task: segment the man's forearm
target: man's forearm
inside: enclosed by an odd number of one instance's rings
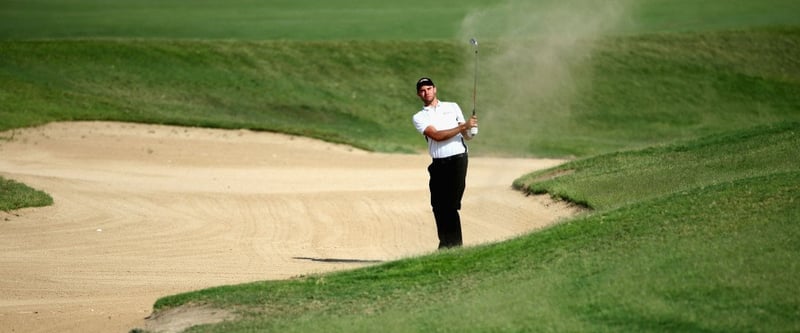
[[[466,123],[460,123],[458,126],[453,128],[444,130],[426,131],[425,135],[436,141],[442,141],[447,140],[461,133],[462,134],[469,130]]]

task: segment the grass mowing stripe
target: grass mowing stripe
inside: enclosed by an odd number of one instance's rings
[[[465,29],[472,29],[486,38],[500,38],[522,25],[528,25],[565,13],[577,13],[595,4],[584,0],[561,1],[547,0],[526,1],[446,0],[421,6],[418,2],[374,1],[367,3],[349,0],[270,1],[230,0],[223,3],[212,1],[186,1],[122,0],[115,1],[81,0],[60,1],[56,0],[4,0],[0,18],[0,38],[6,39],[95,37],[276,40],[404,39],[408,40],[460,38]],[[768,0],[755,2],[744,0],[711,0],[701,2],[686,0],[650,0],[646,1],[613,1],[612,6],[628,22],[610,32],[635,34],[662,31],[704,31],[781,24],[799,24],[800,3],[790,0]],[[524,29],[524,33],[536,35],[551,27],[545,24],[537,28]]]
[[[469,10],[485,7],[492,2],[474,0],[464,1],[445,0],[422,7],[410,3],[390,1],[374,1],[366,5],[362,2],[349,0],[313,1],[271,1],[233,0],[222,3],[213,1],[194,1],[190,4],[178,0],[156,1],[151,0],[121,1],[74,0],[68,1],[39,0],[35,1],[4,1],[4,11],[0,13],[0,38],[55,38],[88,37],[144,38],[224,39],[269,40],[283,39],[302,40],[386,38],[448,38],[454,35],[460,21]],[[423,26],[417,22],[427,22]]]

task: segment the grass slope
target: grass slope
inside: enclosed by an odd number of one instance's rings
[[[491,108],[483,113],[482,127],[487,135],[473,145],[480,151],[504,151],[519,154],[588,156],[617,150],[650,145],[783,120],[798,121],[800,117],[800,59],[800,28],[770,28],[754,30],[696,33],[671,33],[599,39],[583,57],[561,65],[568,74],[551,79],[533,79],[536,84],[528,88],[516,89],[514,79],[495,90],[487,86],[488,95],[494,97]],[[519,81],[526,82],[526,77],[549,73],[547,69],[538,67],[520,74]],[[494,79],[490,70],[485,81],[502,83],[503,76]]]
[[[677,192],[729,182],[744,177],[758,177],[776,173],[798,171],[800,164],[796,158],[800,152],[800,126],[796,123],[782,123],[711,136],[699,141],[653,147],[642,150],[618,152],[566,163],[555,168],[530,174],[515,180],[514,187],[530,193],[547,193],[600,210],[612,209],[660,196],[667,192]]]
[[[281,42],[126,41],[29,41],[0,43],[0,51],[5,55],[0,62],[0,81],[3,85],[0,128],[6,129],[57,120],[97,119],[227,128],[247,128],[299,134],[374,150],[393,151],[410,151],[413,131],[408,110],[415,109],[413,81],[420,73],[412,68],[419,59],[411,56],[414,47],[403,42],[309,42],[305,43]]]
[[[627,185],[609,186],[606,192],[586,194],[586,201],[599,207],[595,213],[520,238],[492,245],[443,252],[353,271],[302,277],[287,281],[270,281],[219,287],[162,298],[155,305],[157,311],[185,304],[208,304],[240,313],[237,321],[194,328],[191,332],[308,331],[345,332],[387,331],[394,332],[516,331],[649,332],[682,331],[732,332],[736,331],[790,332],[800,330],[800,289],[793,279],[799,273],[800,227],[795,223],[800,216],[800,166],[794,159],[800,139],[800,123],[750,129],[678,144],[632,152],[606,155],[579,162],[575,172],[546,182],[547,187],[563,186],[565,196],[580,192],[589,180],[573,181],[583,175],[612,173],[632,184],[650,184],[654,178],[673,178],[679,186],[654,186],[647,195],[634,195],[622,205],[601,205],[606,194],[626,192]],[[709,159],[728,166],[724,176],[684,180],[687,166],[702,167],[691,161],[706,161],[710,151],[721,151]],[[670,168],[659,161],[677,159],[682,162]],[[723,153],[732,151],[757,153],[739,154]]]
[[[377,151],[408,152],[424,150],[424,143],[409,122],[419,105],[411,84],[420,76],[431,75],[439,85],[441,99],[458,101],[469,112],[472,81],[470,46],[452,42],[382,41],[268,42],[131,40],[0,41],[0,130],[54,121],[95,119],[228,128],[246,128],[299,134]],[[486,65],[481,94],[482,137],[470,146],[475,155],[585,156],[784,120],[800,121],[800,28],[769,28],[755,30],[614,37],[582,42],[594,48],[590,58],[563,64],[575,80],[543,81],[551,92],[540,94],[543,87],[525,85],[526,77],[537,77],[537,71],[514,70],[521,76],[515,79],[495,75],[514,63]],[[491,42],[482,50],[488,60],[502,56],[511,45]]]

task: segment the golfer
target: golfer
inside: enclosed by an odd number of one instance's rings
[[[477,117],[473,115],[470,119],[466,120],[458,104],[438,100],[436,87],[430,78],[424,77],[418,80],[416,84],[417,94],[423,103],[423,108],[413,116],[413,122],[417,130],[426,138],[430,154],[433,160],[428,169],[430,177],[429,186],[431,194],[431,205],[436,223],[440,249],[462,246],[462,235],[460,217],[458,212],[461,207],[461,201],[465,188],[465,181],[468,164],[467,147],[465,140],[471,139],[470,128],[477,126]]]

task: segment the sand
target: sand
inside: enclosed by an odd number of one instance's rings
[[[144,325],[158,297],[214,286],[276,279],[359,267],[434,252],[438,243],[427,192],[427,156],[374,153],[300,137],[242,130],[222,130],[107,122],[66,122],[0,133],[0,176],[22,182],[53,196],[54,206],[0,212],[0,332],[126,332]],[[554,166],[565,161],[552,159],[508,159],[471,157],[462,213],[465,246],[508,239],[550,225],[575,214],[577,209],[541,196],[526,196],[510,188],[512,180],[530,171]]]

